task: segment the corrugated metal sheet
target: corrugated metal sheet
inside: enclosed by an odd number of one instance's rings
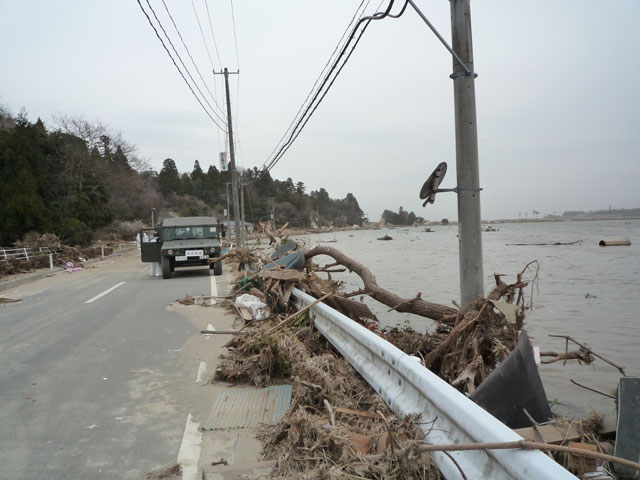
[[[288,409],[292,395],[292,385],[282,385],[263,388],[242,388],[238,387],[220,392],[207,419],[203,425],[204,430],[232,428],[248,428],[257,426],[261,424],[275,424],[283,418]]]

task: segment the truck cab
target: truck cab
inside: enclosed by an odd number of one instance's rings
[[[221,256],[221,238],[225,236],[222,224],[214,217],[203,217],[190,217],[166,218],[153,230],[144,230],[140,232],[141,239],[148,238],[149,242],[141,241],[141,258],[143,262],[160,262],[163,279],[171,278],[172,274],[176,268],[191,266],[206,265],[213,269],[215,275],[222,275],[222,262],[209,263],[209,260]]]

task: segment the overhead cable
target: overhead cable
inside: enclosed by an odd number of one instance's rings
[[[320,85],[316,90],[311,100],[307,105],[302,115],[298,115],[294,128],[289,130],[289,134],[287,139],[281,146],[273,158],[267,160],[263,166],[265,172],[273,168],[291,146],[326,95],[347,62],[367,28],[371,21],[383,19],[388,16],[392,18],[399,18],[405,11],[408,1],[404,5],[398,15],[389,15],[395,0],[390,0],[389,4],[384,12],[378,12],[370,16],[361,17],[353,29],[348,40],[343,46],[339,54],[328,71]],[[355,36],[362,24],[364,25],[347,56],[345,55],[355,37]],[[343,65],[339,65],[344,56]],[[332,79],[331,78],[334,72],[336,72]]]
[[[368,7],[370,0],[367,0],[367,3],[363,9],[364,0],[362,0],[344,31],[336,46],[327,61],[299,109],[295,116],[293,118],[289,126],[278,143],[274,148],[270,155],[273,156],[278,149],[285,140],[293,127],[296,120],[313,94],[318,84],[330,65],[336,53],[343,45],[343,41],[356,20],[362,13],[359,13]]]
[[[191,80],[193,84],[200,94],[202,98],[211,110],[218,118],[223,124],[225,120],[208,101],[206,97],[201,90],[188,69],[174,45],[162,24],[155,11],[148,0],[146,2],[150,9],[156,21],[160,27],[165,36],[182,66]]]
[[[207,43],[204,34],[198,14],[194,4],[194,0],[191,0],[191,3],[193,11],[197,21],[202,38],[205,46],[212,70],[215,71],[215,69]]]
[[[232,23],[234,35],[234,40],[236,56],[237,66],[238,70],[240,67],[237,37],[236,29],[235,16],[234,11],[233,0],[230,0],[231,9]]]
[[[226,132],[226,129],[220,126],[213,117],[196,94],[188,81],[181,70],[173,57],[170,52],[152,21],[142,5],[140,0],[136,0],[138,4],[157,37],[160,41],[163,47],[170,58],[175,67],[194,97],[207,115],[218,128]]]
[[[240,69],[239,54],[234,9],[233,0],[230,0],[231,14],[234,38],[235,51],[236,57],[236,62],[238,73]],[[239,124],[239,102],[240,80],[240,75],[237,75],[235,110],[235,122],[237,127]],[[235,139],[237,150],[238,156],[242,158],[242,152],[240,147],[239,128],[235,128],[236,135]]]
[[[204,1],[207,13],[210,29],[212,36],[215,49],[218,61],[221,66],[222,64],[215,37],[214,30],[212,24],[211,17],[207,1],[205,0]]]
[[[212,100],[218,109],[217,117],[220,118],[219,112],[224,116],[224,110],[220,106],[217,101],[216,95],[213,94],[210,90],[207,83],[204,79],[183,38],[180,31],[177,26],[166,4],[165,0],[162,0],[165,9],[186,51],[200,79],[203,83]],[[222,119],[223,123],[227,120]]]
[[[291,122],[289,126],[269,156],[270,159],[281,146],[291,131],[297,119],[314,93],[318,84],[329,67],[337,52],[344,46],[343,41],[351,29],[354,23],[363,13],[370,4],[370,0],[362,0],[356,10],[324,66],[320,72],[312,87]],[[251,184],[256,182],[270,170],[267,168],[268,160],[262,166],[258,176],[246,184]],[[382,4],[382,0],[378,8]]]

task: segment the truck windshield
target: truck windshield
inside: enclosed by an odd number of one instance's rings
[[[194,239],[218,238],[217,227],[215,226],[188,226],[184,227],[167,227],[163,228],[163,241]]]

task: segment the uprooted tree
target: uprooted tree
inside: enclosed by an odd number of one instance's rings
[[[523,290],[532,280],[523,280],[523,276],[532,269],[533,281],[537,276],[537,262],[532,262],[518,275],[515,283],[507,284],[501,280],[501,276],[495,275],[496,285],[487,298],[477,300],[464,309],[457,305],[453,308],[424,300],[420,292],[413,298],[405,299],[379,286],[373,273],[365,266],[332,247],[317,246],[305,253],[308,269],[314,271],[313,259],[321,255],[330,256],[335,262],[328,267],[341,265],[361,278],[363,286],[360,290],[346,294],[341,298],[337,292],[333,299],[339,310],[358,321],[362,314],[362,302],[344,302],[351,296],[366,295],[398,312],[409,313],[434,320],[439,325],[434,334],[409,334],[398,329],[392,329],[381,334],[407,353],[422,357],[425,366],[439,374],[461,390],[467,392],[473,391],[495,367],[500,362],[505,359],[517,343],[519,331],[522,327],[527,306]],[[319,284],[308,287],[313,294],[326,293]],[[511,305],[511,308],[503,308],[504,303]],[[514,315],[507,315],[504,311],[512,311]]]

